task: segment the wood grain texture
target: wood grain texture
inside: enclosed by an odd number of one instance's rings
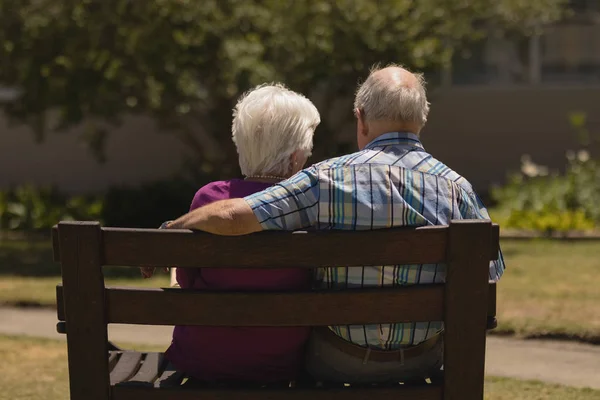
[[[488,309],[488,317],[494,318],[496,314],[496,284],[489,284]],[[62,285],[57,285],[57,313],[59,321],[64,321],[63,301],[62,296],[63,289]],[[106,288],[109,293],[107,296],[112,296],[116,291],[129,290],[137,292],[141,290],[148,290],[152,292],[163,291],[168,291],[172,289],[146,289],[124,288]],[[124,321],[129,317],[124,314],[131,311],[122,310],[122,314],[112,315],[113,318],[118,317],[120,322],[125,323]],[[112,304],[111,309],[118,307],[118,304],[122,301],[120,295],[117,295]],[[165,324],[170,325],[166,323],[172,317],[166,316],[165,318],[160,317]],[[158,316],[150,316],[154,319],[158,319]],[[150,322],[136,322],[141,323],[150,324]],[[196,292],[199,296],[202,292]],[[139,317],[135,317],[137,321],[139,321]],[[134,294],[133,296],[138,296],[138,294]],[[126,306],[130,308],[134,306]],[[225,294],[223,293],[219,295]]]
[[[117,351],[110,351],[108,355],[108,360],[109,372],[112,372],[113,369],[117,363],[118,360],[122,353],[123,352]]]
[[[65,321],[64,303],[63,292],[63,286],[61,285],[57,285],[56,288],[57,311],[57,319],[60,321]]]
[[[152,387],[155,381],[161,373],[163,369],[164,357],[164,353],[147,353],[138,372],[126,382],[123,384],[132,385],[138,385]]]
[[[106,288],[108,322],[160,325],[253,326],[314,326],[427,321],[443,320],[444,287],[440,284],[385,289],[276,293],[257,292],[253,293],[209,292],[174,289],[126,289]]]
[[[493,236],[491,224],[485,221],[455,221],[450,226],[448,254],[449,256],[446,282],[444,348],[444,400],[483,400],[485,353],[485,341],[488,307],[487,300],[490,250]]]
[[[500,228],[498,224],[492,224],[492,236],[491,243],[490,256],[490,260],[495,260],[498,258],[498,254],[500,250]]]
[[[140,366],[140,362],[142,361],[142,353],[137,352],[133,351],[125,351],[121,356],[115,366],[112,370],[110,374],[110,384],[113,385],[127,380],[133,376],[138,370]]]
[[[496,316],[496,309],[497,287],[497,283],[490,283],[488,288],[487,313],[487,321],[486,330],[492,330],[497,328],[498,322]],[[492,246],[493,244],[495,239],[493,239]]]
[[[176,369],[172,363],[168,362],[166,366],[157,379],[154,383],[154,388],[169,388],[180,387],[181,384],[186,375],[185,373]]]
[[[69,370],[72,400],[98,400],[117,399],[271,399],[370,399],[457,400],[482,400],[487,315],[496,316],[496,286],[487,283],[489,260],[498,258],[499,227],[487,221],[453,221],[450,227],[407,228],[361,232],[330,231],[303,233],[269,232],[240,237],[223,237],[190,231],[148,230],[102,228],[96,223],[61,223],[52,231],[55,260],[62,260],[64,287],[57,287],[57,313],[59,321],[68,321]],[[372,388],[304,388],[247,390],[186,389],[180,386],[184,374],[167,365],[160,353],[108,352],[106,323],[227,326],[312,326],[443,320],[445,324],[445,378],[440,385],[401,386]],[[134,289],[104,288],[101,265],[153,266],[270,268],[344,265],[350,266],[448,262],[447,284],[397,288],[337,291],[269,293],[187,291],[176,289]]]
[[[499,248],[500,229],[497,224],[493,224],[493,231],[492,248],[490,254],[490,260],[494,260],[497,259]],[[60,261],[60,256],[58,236],[58,226],[52,227],[52,238],[54,259],[55,263]],[[104,228],[102,229],[111,232],[110,235],[120,235],[124,234],[124,231],[132,231],[136,234],[142,232],[159,232],[158,230],[148,229],[133,229],[111,228]],[[259,235],[281,235],[286,236],[290,234],[289,232],[266,232]],[[434,229],[445,228],[445,227],[437,227],[417,228],[416,229]],[[115,255],[115,251],[109,251],[111,257]],[[117,252],[116,256],[119,256],[118,252],[123,250],[116,250]],[[203,234],[198,232],[193,232],[196,234]],[[414,229],[416,228],[402,228],[405,229]],[[120,263],[124,265],[129,263]],[[182,231],[185,232],[192,232],[190,231]],[[381,230],[386,232],[387,230]],[[300,232],[296,233],[300,235]],[[344,232],[347,234],[350,232]],[[114,265],[120,265],[119,263]],[[322,236],[323,232],[320,233]]]
[[[487,315],[495,317],[497,312],[496,304],[497,292],[497,284],[495,283],[490,283],[488,287]]]
[[[124,385],[113,386],[113,400],[164,400],[168,399],[187,400],[275,400],[366,400],[442,400],[442,391],[441,386],[434,385],[420,386],[402,386],[383,388],[354,388],[332,389],[298,389],[294,388],[274,390],[265,389],[261,390],[188,390],[180,388],[151,389],[140,387],[132,387]]]
[[[402,263],[441,263],[446,257],[447,227],[404,228],[368,231],[340,231],[288,232],[263,232],[245,236],[229,237],[182,230],[152,230],[107,228],[103,229],[105,264],[121,266],[146,266],[207,267],[270,267],[274,268],[297,267],[335,266],[390,265]]]
[[[67,341],[69,368],[70,396],[71,400],[109,400],[109,388],[107,332],[104,303],[104,283],[101,268],[101,229],[99,223],[70,222],[59,224],[58,231],[63,284],[65,288],[63,292],[65,317],[68,322]]]

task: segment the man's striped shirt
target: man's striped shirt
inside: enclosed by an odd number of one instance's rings
[[[407,226],[444,225],[455,219],[489,219],[489,214],[468,181],[426,152],[416,134],[395,132],[381,135],[359,152],[321,162],[266,190],[245,198],[265,230],[295,230],[309,228],[324,229],[365,230]],[[436,283],[444,282],[446,269],[444,264],[422,264],[418,265],[403,265],[325,268],[319,271],[321,288],[338,289]],[[373,325],[334,326],[330,328],[339,336],[358,345],[384,349],[393,349],[421,342],[443,330],[443,322],[425,322]],[[490,262],[489,281],[498,281],[504,270],[504,261],[500,252],[498,260]]]

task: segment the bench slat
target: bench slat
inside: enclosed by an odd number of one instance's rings
[[[110,351],[108,357],[109,359],[108,364],[109,368],[109,372],[111,372],[114,368],[117,363],[118,358],[121,353],[120,351]]]
[[[179,387],[186,375],[184,372],[178,370],[170,363],[168,363],[163,371],[158,378],[154,383],[154,388],[168,388]]]
[[[230,237],[219,236],[185,230],[170,230],[111,228],[102,228],[104,244],[104,261],[106,265],[129,266],[142,265],[192,267],[198,266],[198,260],[213,259],[213,267],[240,267],[244,266],[260,267],[261,263],[270,267],[307,267],[337,265],[359,266],[373,264],[372,257],[366,257],[365,247],[381,256],[378,264],[416,263],[420,264],[442,262],[446,259],[445,247],[447,238],[447,226],[429,226],[429,227],[386,229],[367,232],[361,231],[337,231],[297,232],[293,234],[286,232],[264,232],[246,236]],[[490,260],[498,258],[500,227],[495,223],[492,227],[492,246]],[[55,262],[60,262],[60,245],[58,239],[58,229],[56,225],[52,230],[52,242]],[[392,242],[391,249],[403,246],[402,254],[387,251],[381,252],[381,248],[389,249]],[[280,260],[277,265],[272,264],[276,257]],[[309,249],[303,255],[298,249]],[[345,249],[340,253],[335,249]],[[354,248],[351,254],[347,253]]]
[[[160,374],[164,360],[164,353],[148,353],[145,357],[141,366],[138,372],[124,384],[152,386],[154,382]]]
[[[488,301],[488,315],[492,320],[496,315],[496,283],[489,284]],[[56,289],[57,299],[57,316],[59,321],[65,321],[65,318],[63,306],[63,287],[59,284]],[[115,289],[113,288],[109,288],[110,290]],[[488,329],[492,329],[489,326]],[[134,288],[130,290],[135,290]],[[155,288],[151,290],[156,290]]]
[[[316,326],[403,322],[436,321],[443,320],[443,306],[444,286],[439,284],[404,287],[400,289],[382,289],[281,293],[258,293],[204,292],[175,289],[128,289],[106,288],[108,323],[121,323],[157,325],[255,326]]]
[[[111,386],[126,380],[135,374],[139,367],[140,362],[142,358],[142,353],[131,351],[123,352],[120,358],[110,374],[110,380]]]
[[[373,400],[387,400],[391,399],[398,400],[442,400],[442,390],[440,385],[410,386],[399,385],[396,387],[374,388],[315,389],[298,389],[292,388],[288,389],[240,390],[214,390],[210,389],[190,390],[183,387],[159,389],[152,389],[141,387],[130,387],[122,385],[118,385],[112,388],[112,400],[162,400],[167,399],[190,400],[221,400],[225,399],[248,400],[360,400],[368,399]]]
[[[288,233],[274,232],[263,232],[246,236],[228,237],[184,230],[154,230],[103,228],[104,265],[129,266],[158,266],[201,267],[264,267],[268,268],[329,266],[336,265],[350,266],[434,263],[442,262],[446,259],[447,227],[443,226],[404,228],[368,231],[321,231]]]

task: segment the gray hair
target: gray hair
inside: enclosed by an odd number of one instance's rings
[[[373,75],[381,67],[374,67],[366,81],[360,85],[356,93],[354,107],[362,111],[367,121],[383,120],[394,121],[399,121],[407,123],[416,123],[421,127],[425,125],[429,111],[429,104],[426,97],[425,82],[423,74],[413,74],[416,79],[416,84],[408,84],[399,79],[391,82]],[[385,67],[393,67],[404,68],[398,65],[392,64]]]
[[[310,155],[313,145],[313,137],[316,126],[320,123],[320,115],[312,102],[302,95],[288,89],[282,84],[259,85],[241,96],[233,111],[232,136],[239,155],[239,162],[242,173],[246,176],[272,174],[281,176],[289,173],[289,161],[291,154],[298,150],[304,151],[306,156]]]

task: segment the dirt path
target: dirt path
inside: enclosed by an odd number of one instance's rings
[[[486,373],[490,375],[526,379],[532,379],[578,387],[591,387],[600,390],[600,346],[556,341],[520,340],[511,338],[489,337],[487,343]],[[0,334],[23,335],[52,338],[64,340],[65,336],[56,333],[55,326],[57,321],[55,311],[32,309],[0,308]],[[125,342],[167,346],[170,341],[172,327],[118,325],[110,325],[109,330],[109,339],[118,343]]]

